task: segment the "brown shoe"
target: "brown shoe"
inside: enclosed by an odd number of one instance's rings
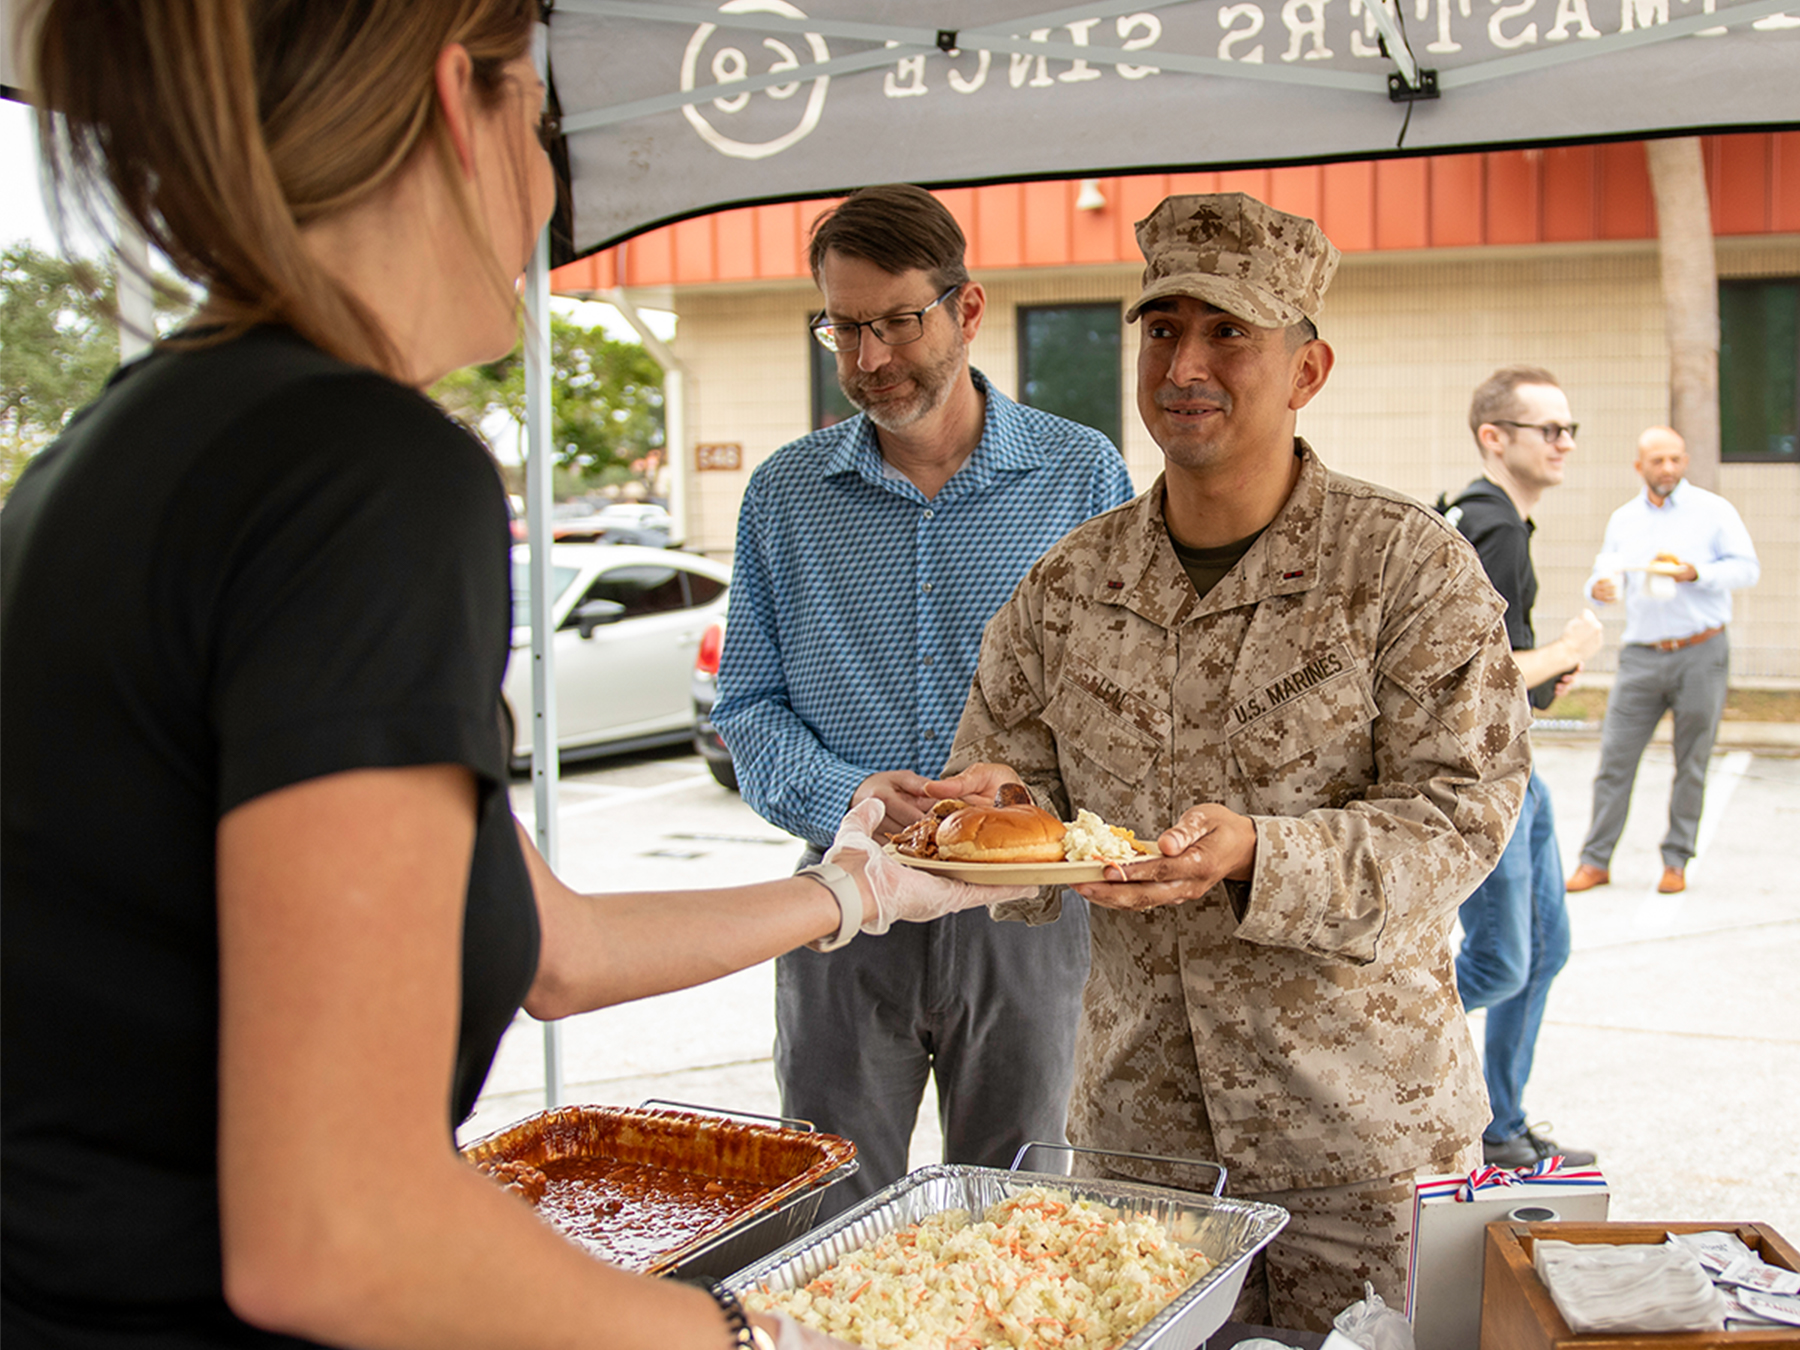
[[[1685,888],[1685,878],[1684,869],[1670,866],[1665,866],[1662,877],[1657,888],[1659,893],[1670,894],[1683,892]]]
[[[1582,863],[1568,879],[1565,888],[1569,892],[1580,892],[1609,884],[1610,880],[1609,870]]]

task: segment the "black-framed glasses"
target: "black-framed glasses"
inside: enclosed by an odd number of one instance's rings
[[[866,328],[883,344],[892,347],[906,345],[916,341],[922,336],[926,313],[941,305],[965,283],[956,283],[948,288],[928,305],[918,310],[906,311],[867,321],[833,321],[822,313],[813,319],[809,326],[811,332],[821,345],[835,352],[849,352],[860,349],[862,330]]]
[[[1579,423],[1564,424],[1553,422],[1540,424],[1526,423],[1501,419],[1493,419],[1495,424],[1538,431],[1547,444],[1557,444],[1565,434],[1573,442],[1578,435]]]

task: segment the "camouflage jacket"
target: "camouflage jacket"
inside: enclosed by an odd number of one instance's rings
[[[1234,1193],[1346,1184],[1445,1161],[1472,1142],[1490,1115],[1455,982],[1451,927],[1459,904],[1494,865],[1516,821],[1529,773],[1528,708],[1503,625],[1503,608],[1468,544],[1429,508],[1391,491],[1331,473],[1298,441],[1303,466],[1291,498],[1238,565],[1202,600],[1175,557],[1162,516],[1163,484],[1076,529],[1040,559],[990,625],[949,764],[1009,763],[1063,820],[1081,806],[1152,839],[1190,806],[1214,800],[1255,819],[1258,857],[1252,882],[1217,886],[1201,900],[1139,914],[1093,908],[1093,949],[1070,1114],[1070,1138],[1096,1147],[1188,1156],[1209,1147],[1231,1167]],[[1052,893],[996,908],[996,917],[1048,921],[1061,903]]]

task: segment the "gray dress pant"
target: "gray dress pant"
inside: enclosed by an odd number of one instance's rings
[[[812,1121],[820,1130],[850,1138],[858,1147],[859,1171],[826,1191],[818,1220],[831,1217],[902,1177],[927,1076],[935,1075],[946,1162],[1008,1168],[1021,1144],[1034,1140],[1064,1143],[1074,1046],[1090,952],[1086,902],[1065,890],[1061,918],[1048,926],[994,921],[980,908],[925,923],[896,922],[884,936],[861,935],[831,954],[802,948],[777,958],[775,1068],[785,1116]]]
[[[1709,760],[1727,691],[1729,659],[1728,633],[1723,633],[1701,644],[1665,653],[1642,643],[1621,647],[1617,672],[1604,717],[1600,762],[1594,783],[1592,823],[1581,852],[1581,862],[1607,869],[1624,827],[1641,756],[1664,712],[1672,711],[1675,770],[1670,799],[1668,828],[1660,849],[1665,866],[1684,869],[1694,853]]]

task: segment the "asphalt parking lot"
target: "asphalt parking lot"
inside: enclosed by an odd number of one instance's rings
[[[1666,743],[1647,751],[1610,886],[1570,898],[1574,954],[1552,991],[1528,1096],[1530,1115],[1565,1143],[1595,1149],[1610,1182],[1614,1220],[1764,1221],[1800,1240],[1800,828],[1800,754],[1727,746],[1713,760],[1699,849],[1683,896],[1656,894],[1670,761]],[[572,884],[596,890],[718,885],[771,878],[791,871],[799,846],[714,782],[697,755],[672,753],[596,763],[568,773],[561,795],[561,868]],[[764,965],[703,987],[569,1019],[560,1027],[565,1100],[625,1104],[661,1099],[770,1115],[779,1109],[772,1073],[772,968]],[[543,1027],[522,1015],[504,1044],[476,1114],[460,1133],[465,1141],[543,1107],[545,1065]],[[1586,824],[1597,740],[1544,735],[1537,759],[1553,795],[1565,865],[1572,868]],[[914,1140],[914,1165],[936,1160],[938,1139],[929,1101]],[[520,815],[531,819],[530,786],[513,789]]]

